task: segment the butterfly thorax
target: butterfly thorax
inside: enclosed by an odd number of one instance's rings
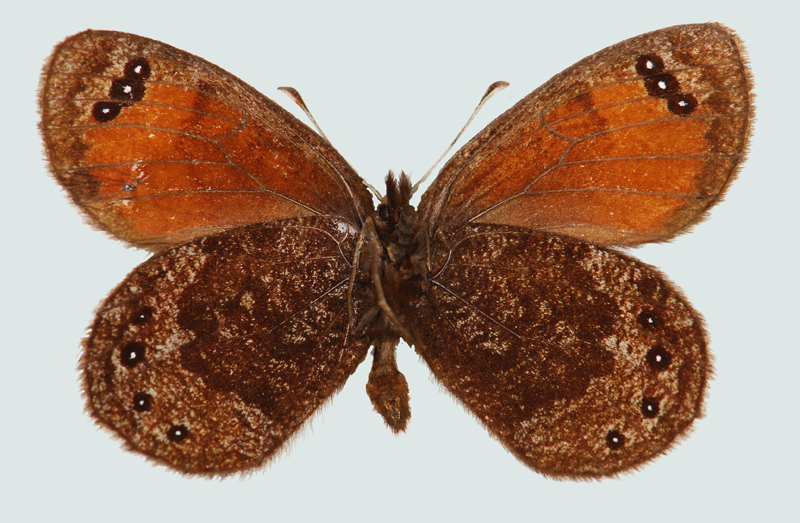
[[[398,180],[391,171],[386,178],[387,192],[383,202],[379,206],[376,227],[383,254],[382,259],[382,280],[387,299],[397,313],[401,312],[413,297],[417,295],[425,279],[426,266],[421,261],[425,259],[425,242],[418,241],[417,212],[410,203],[412,192],[412,185],[406,174],[402,172]]]

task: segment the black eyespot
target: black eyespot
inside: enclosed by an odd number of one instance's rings
[[[623,447],[625,443],[626,439],[624,435],[616,430],[612,430],[607,433],[606,440],[607,446],[612,450],[617,450]]]
[[[144,97],[145,91],[145,85],[142,81],[124,78],[113,80],[109,93],[109,97],[113,100],[118,100],[124,102],[140,101]]]
[[[661,73],[664,69],[664,61],[658,55],[642,55],[637,59],[636,68],[637,73],[642,76],[647,76]]]
[[[124,77],[130,79],[135,79],[144,80],[150,77],[151,69],[149,62],[144,57],[138,57],[130,60],[126,63],[124,70]]]
[[[654,418],[658,416],[660,409],[659,403],[658,399],[645,397],[642,401],[642,413],[645,418]]]
[[[187,426],[180,424],[182,425],[174,425],[168,430],[167,435],[168,440],[175,443],[179,443],[183,441],[188,436],[189,432]]]
[[[672,113],[681,116],[687,115],[693,112],[699,104],[696,98],[691,94],[678,93],[667,98],[668,108]]]
[[[134,396],[133,401],[133,409],[138,412],[142,412],[149,411],[151,407],[152,396],[150,394],[143,392],[139,392]]]
[[[145,346],[139,342],[130,342],[121,349],[120,356],[120,361],[123,366],[130,368],[134,367],[144,359],[145,353]]]
[[[94,104],[92,111],[92,115],[95,120],[102,123],[109,122],[118,116],[123,105],[117,102],[102,101]]]
[[[637,318],[638,323],[646,330],[655,330],[660,329],[665,325],[660,315],[654,311],[649,309],[643,309],[639,314]]]
[[[651,368],[657,371],[661,371],[666,369],[670,366],[672,359],[671,355],[662,345],[657,345],[649,350],[646,356],[646,361]]]
[[[150,306],[145,306],[136,311],[131,318],[131,323],[139,325],[144,324],[151,319],[153,314],[153,310]]]
[[[661,98],[666,98],[671,94],[680,93],[680,85],[676,77],[670,74],[660,74],[654,76],[648,77],[644,79],[644,83],[649,95]]]

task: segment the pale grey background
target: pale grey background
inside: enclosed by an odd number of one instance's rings
[[[100,2],[76,1],[4,5],[0,23],[2,112],[0,211],[4,228],[0,280],[2,335],[0,457],[0,518],[4,521],[388,521],[751,521],[797,521],[798,416],[796,387],[800,344],[794,331],[798,316],[797,293],[798,102],[797,11],[788,1],[584,2],[335,2],[170,2],[164,1]],[[98,303],[146,254],[125,248],[88,227],[47,173],[36,128],[35,96],[40,68],[56,42],[86,28],[122,30],[161,40],[220,64],[288,108],[293,104],[274,89],[285,84],[298,88],[335,145],[363,176],[378,186],[389,167],[421,176],[459,129],[487,86],[500,78],[513,84],[489,103],[472,128],[473,133],[547,79],[579,59],[623,39],[668,25],[719,20],[738,30],[749,48],[758,97],[758,115],[748,163],[725,200],[695,232],[669,244],[638,249],[634,255],[663,268],[707,318],[717,370],[707,401],[707,417],[696,424],[694,434],[671,453],[637,473],[601,483],[558,482],[540,477],[517,462],[433,382],[427,369],[407,346],[400,349],[399,363],[411,386],[413,416],[407,434],[395,438],[372,409],[364,390],[369,364],[364,364],[341,392],[281,459],[243,479],[210,480],[183,478],[120,449],[118,442],[92,424],[84,413],[76,368],[80,341]]]

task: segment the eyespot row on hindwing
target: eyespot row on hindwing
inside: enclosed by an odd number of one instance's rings
[[[672,361],[672,356],[659,341],[647,351],[645,358],[645,362],[652,371],[658,373],[668,369]],[[662,317],[655,311],[648,309],[643,309],[638,315],[637,320],[640,326],[646,331],[661,328],[664,324]],[[644,418],[653,419],[660,414],[660,400],[655,397],[643,396],[641,403],[641,414]],[[627,438],[623,433],[617,430],[610,430],[606,436],[606,444],[612,451],[624,448]]]
[[[148,351],[143,343],[136,341],[131,341],[120,348],[118,354],[121,365],[127,368],[133,368],[145,360]],[[144,413],[151,410],[153,406],[154,398],[149,392],[143,391],[139,391],[132,397],[132,406],[133,410],[139,413]],[[186,439],[189,434],[189,428],[184,424],[172,424],[168,429],[166,433],[167,439],[174,443],[179,443]],[[148,322],[153,314],[153,308],[146,306],[135,311],[131,319],[131,323],[137,325],[142,325]]]

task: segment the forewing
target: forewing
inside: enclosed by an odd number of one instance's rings
[[[751,83],[740,40],[727,28],[719,24],[675,26],[635,37],[591,55],[548,81],[492,123],[451,158],[423,198],[420,207],[429,238],[449,244],[448,233],[465,222],[516,225],[611,245],[630,245],[669,239],[699,220],[722,195],[744,157],[752,116]]]
[[[369,342],[349,331],[347,296],[356,231],[345,222],[330,218],[306,218],[240,228],[192,241],[155,256],[133,271],[102,305],[85,347],[83,359],[85,387],[91,414],[126,440],[129,447],[183,472],[223,474],[257,466],[268,460],[324,401],[337,391],[366,355]],[[351,303],[355,315],[363,314],[364,299],[356,288]]]
[[[233,227],[279,219],[320,215],[341,215],[352,223],[362,223],[365,208],[372,208],[371,198],[356,174],[333,147],[283,109],[234,76],[201,59],[160,42],[125,33],[88,31],[72,36],[57,46],[44,71],[40,92],[41,127],[52,172],[78,206],[92,218],[95,224],[129,243],[155,250]]]
[[[417,304],[417,349],[439,381],[475,415],[499,441],[527,465],[544,474],[573,478],[608,476],[634,467],[666,451],[700,413],[704,389],[710,368],[701,318],[670,283],[656,270],[618,252],[569,238],[499,226],[463,227],[447,264],[431,277],[428,291]]]

